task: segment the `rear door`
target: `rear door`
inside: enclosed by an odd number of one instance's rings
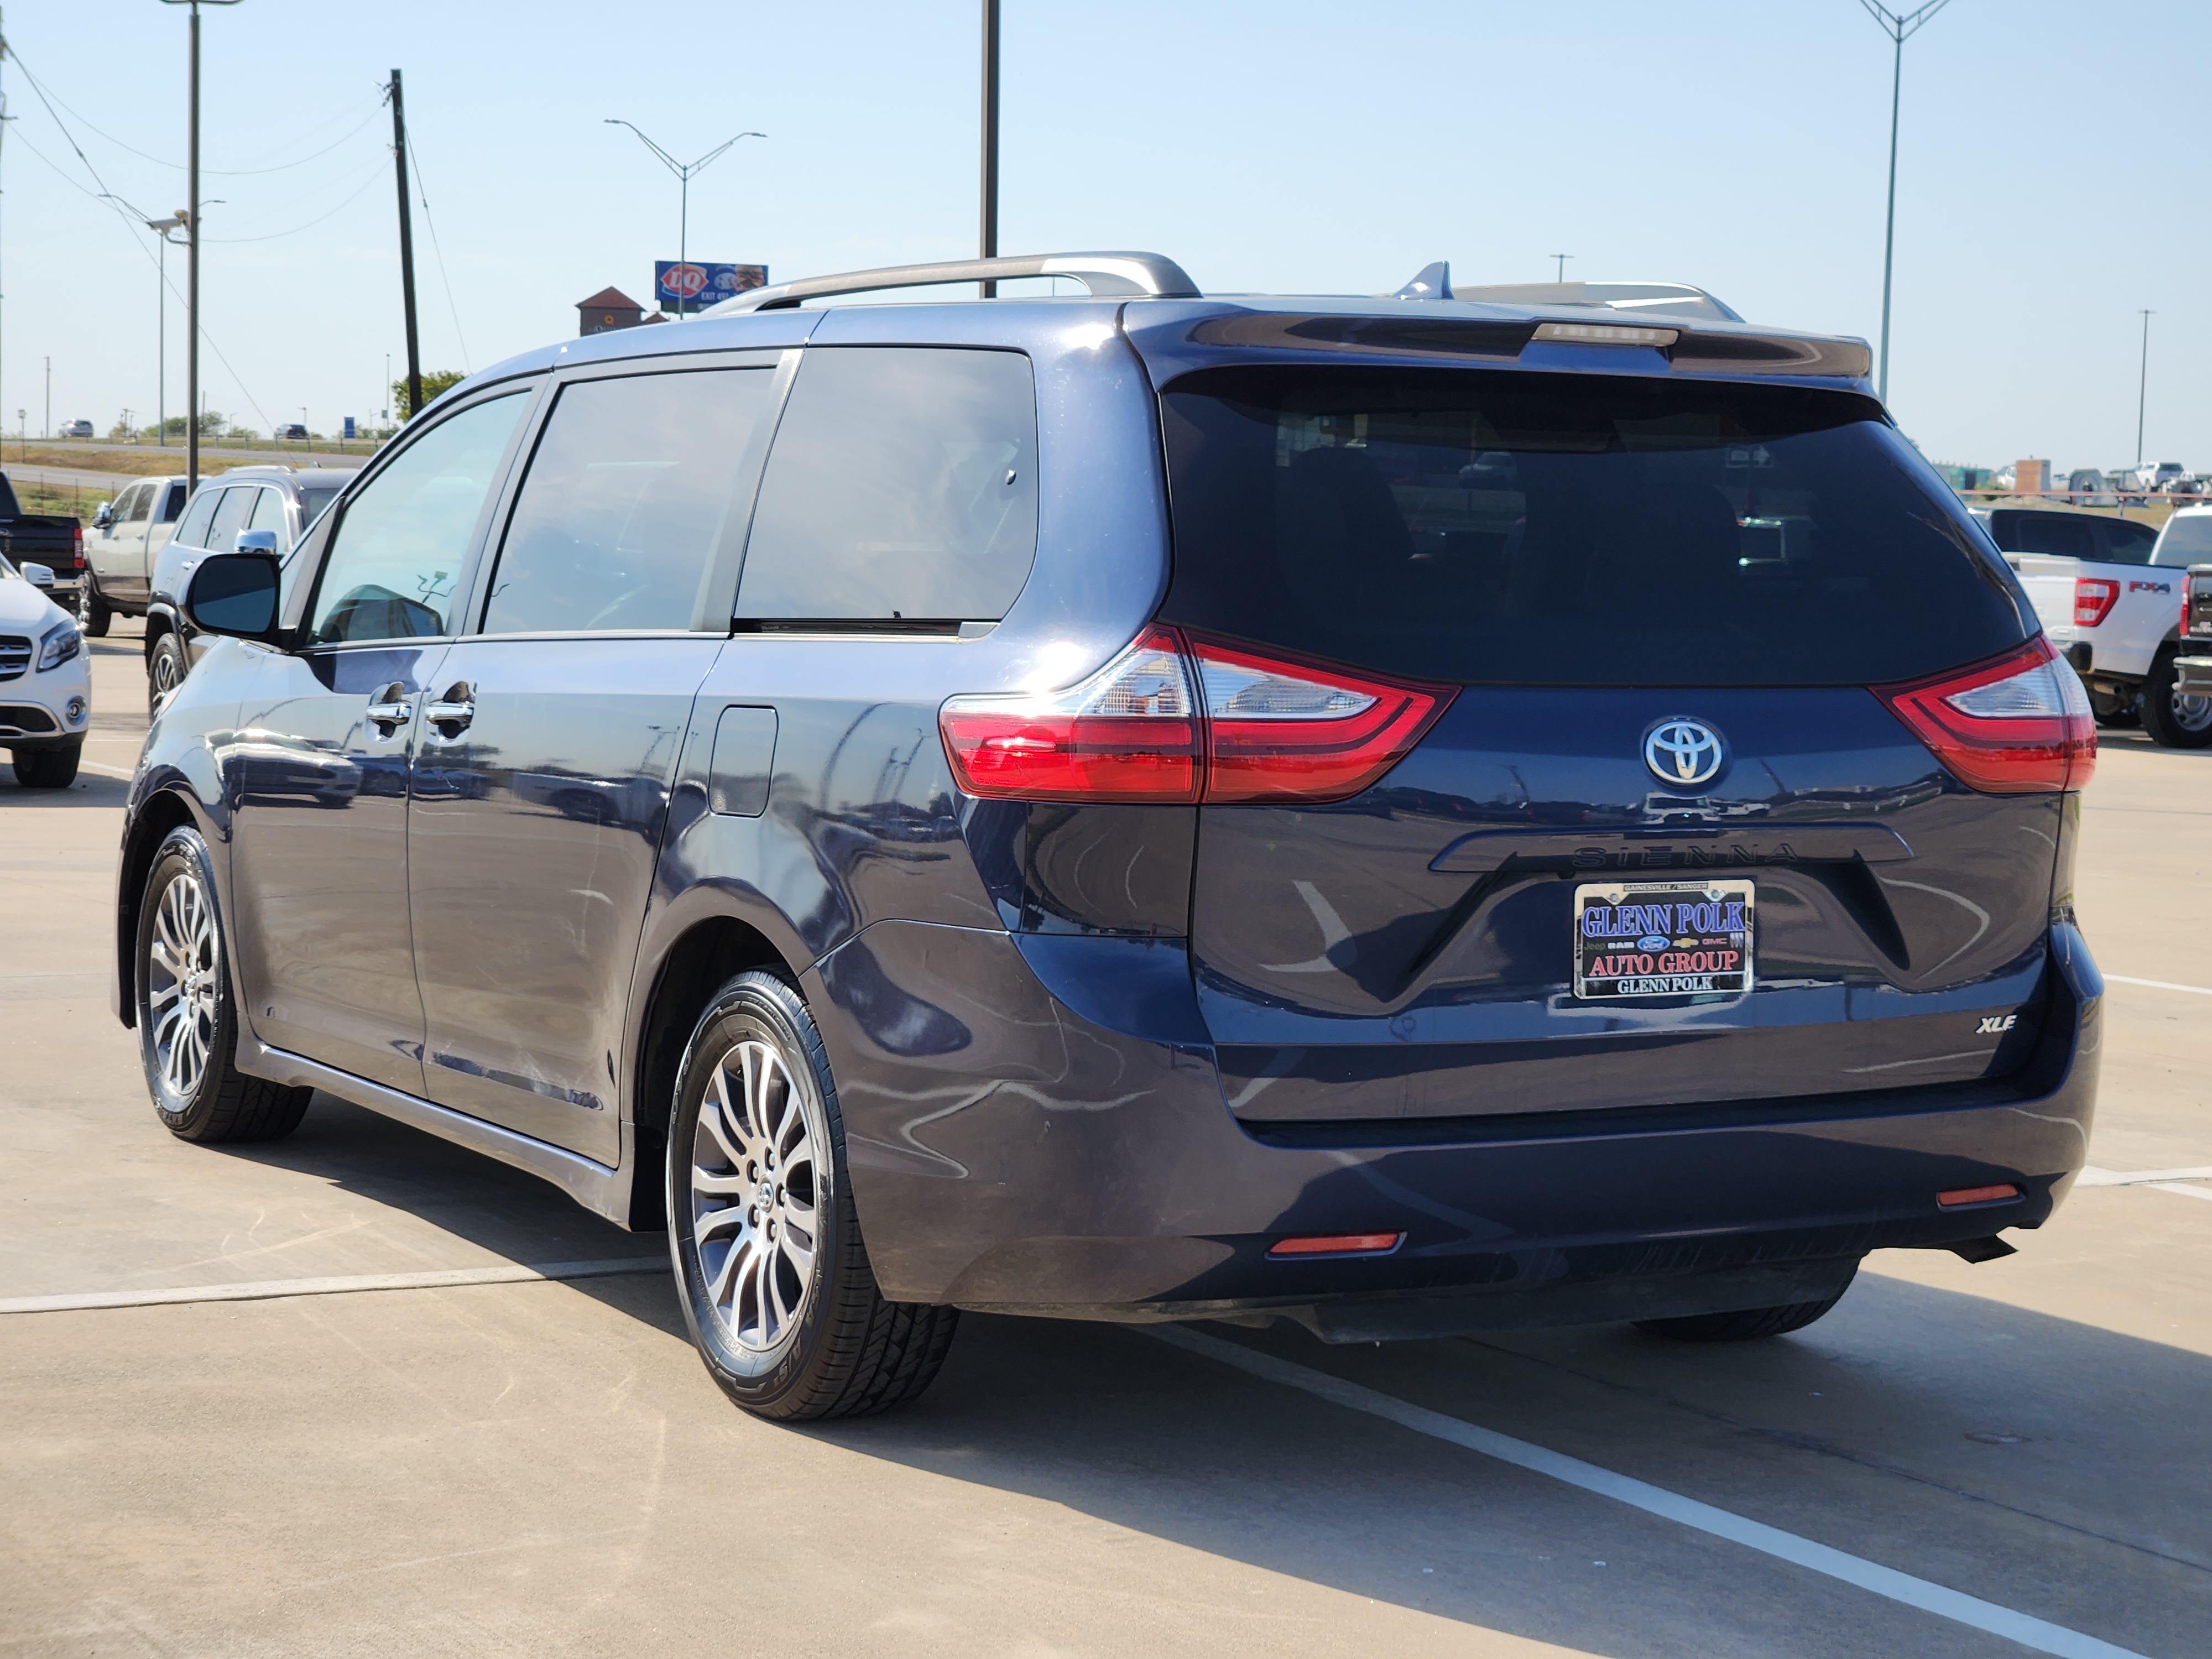
[[[564,377],[538,437],[489,574],[479,625],[445,658],[432,690],[410,815],[408,856],[416,966],[426,1012],[425,1085],[431,1099],[611,1164],[620,1155],[620,1057],[627,996],[673,778],[696,691],[725,643],[778,359],[772,352],[642,372],[634,364]]]
[[[158,487],[149,521],[143,572],[149,580],[162,550],[167,545],[182,515],[187,498],[187,489],[183,479],[167,480]]]
[[[144,599],[144,552],[148,512],[155,486],[150,481],[129,485],[113,501],[110,525],[88,532],[85,544],[88,561],[102,593],[112,599],[135,604]]]
[[[1194,374],[1164,392],[1176,557],[1164,618],[1243,656],[1232,680],[1202,661],[1217,738],[1243,685],[1285,684],[1285,719],[1336,678],[1355,713],[1384,676],[1446,704],[1409,755],[1357,796],[1327,803],[1203,805],[1190,921],[1193,965],[1232,1109],[1256,1122],[1492,1117],[1826,1095],[1999,1077],[2020,1064],[2037,1017],[2061,795],[1981,793],[1958,781],[1869,687],[1929,676],[2021,648],[2034,630],[2017,587],[1948,494],[1870,404],[1849,396],[1630,379],[1283,368]],[[1240,738],[1264,744],[1265,701]]]

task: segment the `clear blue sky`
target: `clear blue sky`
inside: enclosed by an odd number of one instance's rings
[[[1379,292],[1443,257],[1462,282],[1542,279],[1566,251],[1571,276],[1688,279],[1754,319],[1875,337],[1878,325],[1891,47],[1856,0],[1398,6],[1246,0],[1127,0],[1109,9],[1005,0],[1003,249],[1150,247],[1175,256],[1206,289]],[[401,353],[393,191],[380,83],[398,64],[452,300],[421,217],[416,233],[425,367],[477,367],[575,331],[574,302],[610,283],[642,299],[677,240],[677,185],[610,116],[627,117],[685,157],[759,128],[692,186],[693,255],[769,263],[772,277],[971,252],[975,233],[977,4],[963,0],[820,6],[578,4],[564,0],[247,0],[205,12],[206,195],[206,326],[235,371],[203,357],[212,404],[252,424],[373,412],[387,352]],[[2113,465],[2135,456],[2138,308],[2154,307],[2148,446],[2153,456],[2212,469],[2205,69],[2212,12],[2201,4],[1955,0],[1906,46],[1892,404],[1903,427],[1937,459]],[[9,62],[0,272],[6,295],[0,411],[43,418],[42,358],[53,357],[53,418],[142,419],[155,400],[155,276],[149,246],[103,204],[55,121]],[[181,164],[185,143],[185,9],[149,0],[6,0],[5,31],[111,190],[155,215],[184,200]],[[181,314],[171,315],[170,410],[182,412]]]

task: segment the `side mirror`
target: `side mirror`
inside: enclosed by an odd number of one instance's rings
[[[269,530],[245,530],[238,532],[234,539],[234,550],[240,553],[254,552],[264,552],[274,555],[279,551],[276,532]]]
[[[20,574],[34,586],[43,590],[50,590],[53,587],[56,579],[54,571],[46,564],[27,561],[19,567]]]
[[[272,641],[278,612],[279,562],[272,552],[258,550],[209,556],[202,559],[191,573],[185,596],[184,612],[193,627],[204,633],[268,641]]]
[[[96,508],[94,520],[94,527],[104,529],[113,522],[112,504],[112,501],[100,501]]]

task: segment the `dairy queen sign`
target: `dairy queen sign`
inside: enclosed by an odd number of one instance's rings
[[[765,265],[688,261],[655,261],[655,297],[663,313],[696,313],[741,292],[766,286],[768,272]]]

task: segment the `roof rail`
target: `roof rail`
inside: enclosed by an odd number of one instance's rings
[[[1390,297],[1417,300],[1456,300],[1520,306],[1552,305],[1601,307],[1613,310],[1660,313],[1741,322],[1743,318],[1707,291],[1695,286],[1676,283],[1568,282],[1503,284],[1463,287],[1451,283],[1448,262],[1438,261],[1425,267]]]
[[[913,264],[811,277],[740,293],[698,313],[708,317],[794,307],[807,300],[912,287],[957,284],[1055,276],[1078,280],[1095,296],[1194,298],[1200,293],[1180,266],[1164,256],[1140,252],[1102,252],[1004,257]]]

